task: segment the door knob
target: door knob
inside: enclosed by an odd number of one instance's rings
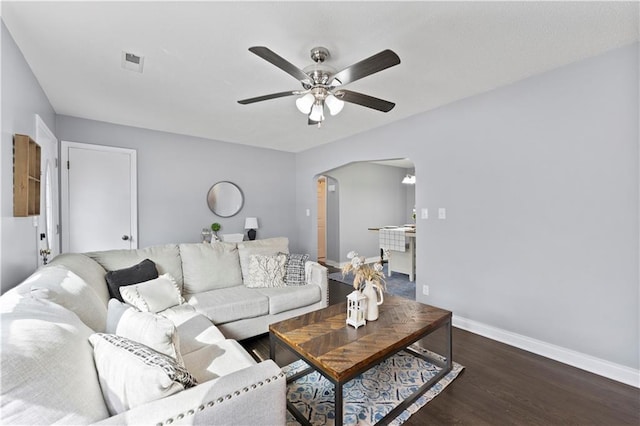
[[[123,235],[122,238],[122,240],[126,241],[130,239],[131,238],[127,235]]]

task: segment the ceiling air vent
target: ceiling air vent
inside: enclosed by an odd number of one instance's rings
[[[128,70],[137,72],[142,73],[144,61],[144,56],[139,56],[129,52],[122,51],[122,67]]]

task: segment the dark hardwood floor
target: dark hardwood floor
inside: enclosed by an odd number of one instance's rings
[[[416,413],[411,416],[406,425],[533,425],[640,425],[640,390],[602,377],[474,334],[454,327],[453,334],[453,360],[465,366],[465,370],[439,395]],[[268,357],[269,351],[268,336],[264,335],[241,342],[246,348],[264,358]],[[351,291],[351,287],[330,280],[330,304],[343,302],[346,295]],[[277,352],[277,361],[281,366],[295,360],[289,353]],[[439,336],[435,335],[432,341],[425,342],[425,346],[438,345]]]

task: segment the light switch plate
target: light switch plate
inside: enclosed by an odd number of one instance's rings
[[[441,219],[446,219],[446,209],[444,208],[439,208],[438,211],[438,218]]]
[[[428,209],[426,208],[422,208],[421,211],[421,219],[428,219]]]

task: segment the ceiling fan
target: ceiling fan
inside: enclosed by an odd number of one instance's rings
[[[237,101],[244,105],[277,98],[295,95],[303,95],[296,100],[296,106],[300,111],[308,116],[308,124],[320,126],[324,118],[324,106],[326,105],[331,115],[336,115],[342,110],[345,101],[384,112],[388,112],[396,105],[392,102],[341,88],[345,85],[398,64],[401,60],[396,53],[387,49],[352,65],[338,72],[323,62],[330,56],[328,49],[321,47],[311,49],[310,56],[315,63],[301,70],[268,48],[263,46],[249,47],[251,52],[264,59],[299,80],[303,89],[281,92]]]

